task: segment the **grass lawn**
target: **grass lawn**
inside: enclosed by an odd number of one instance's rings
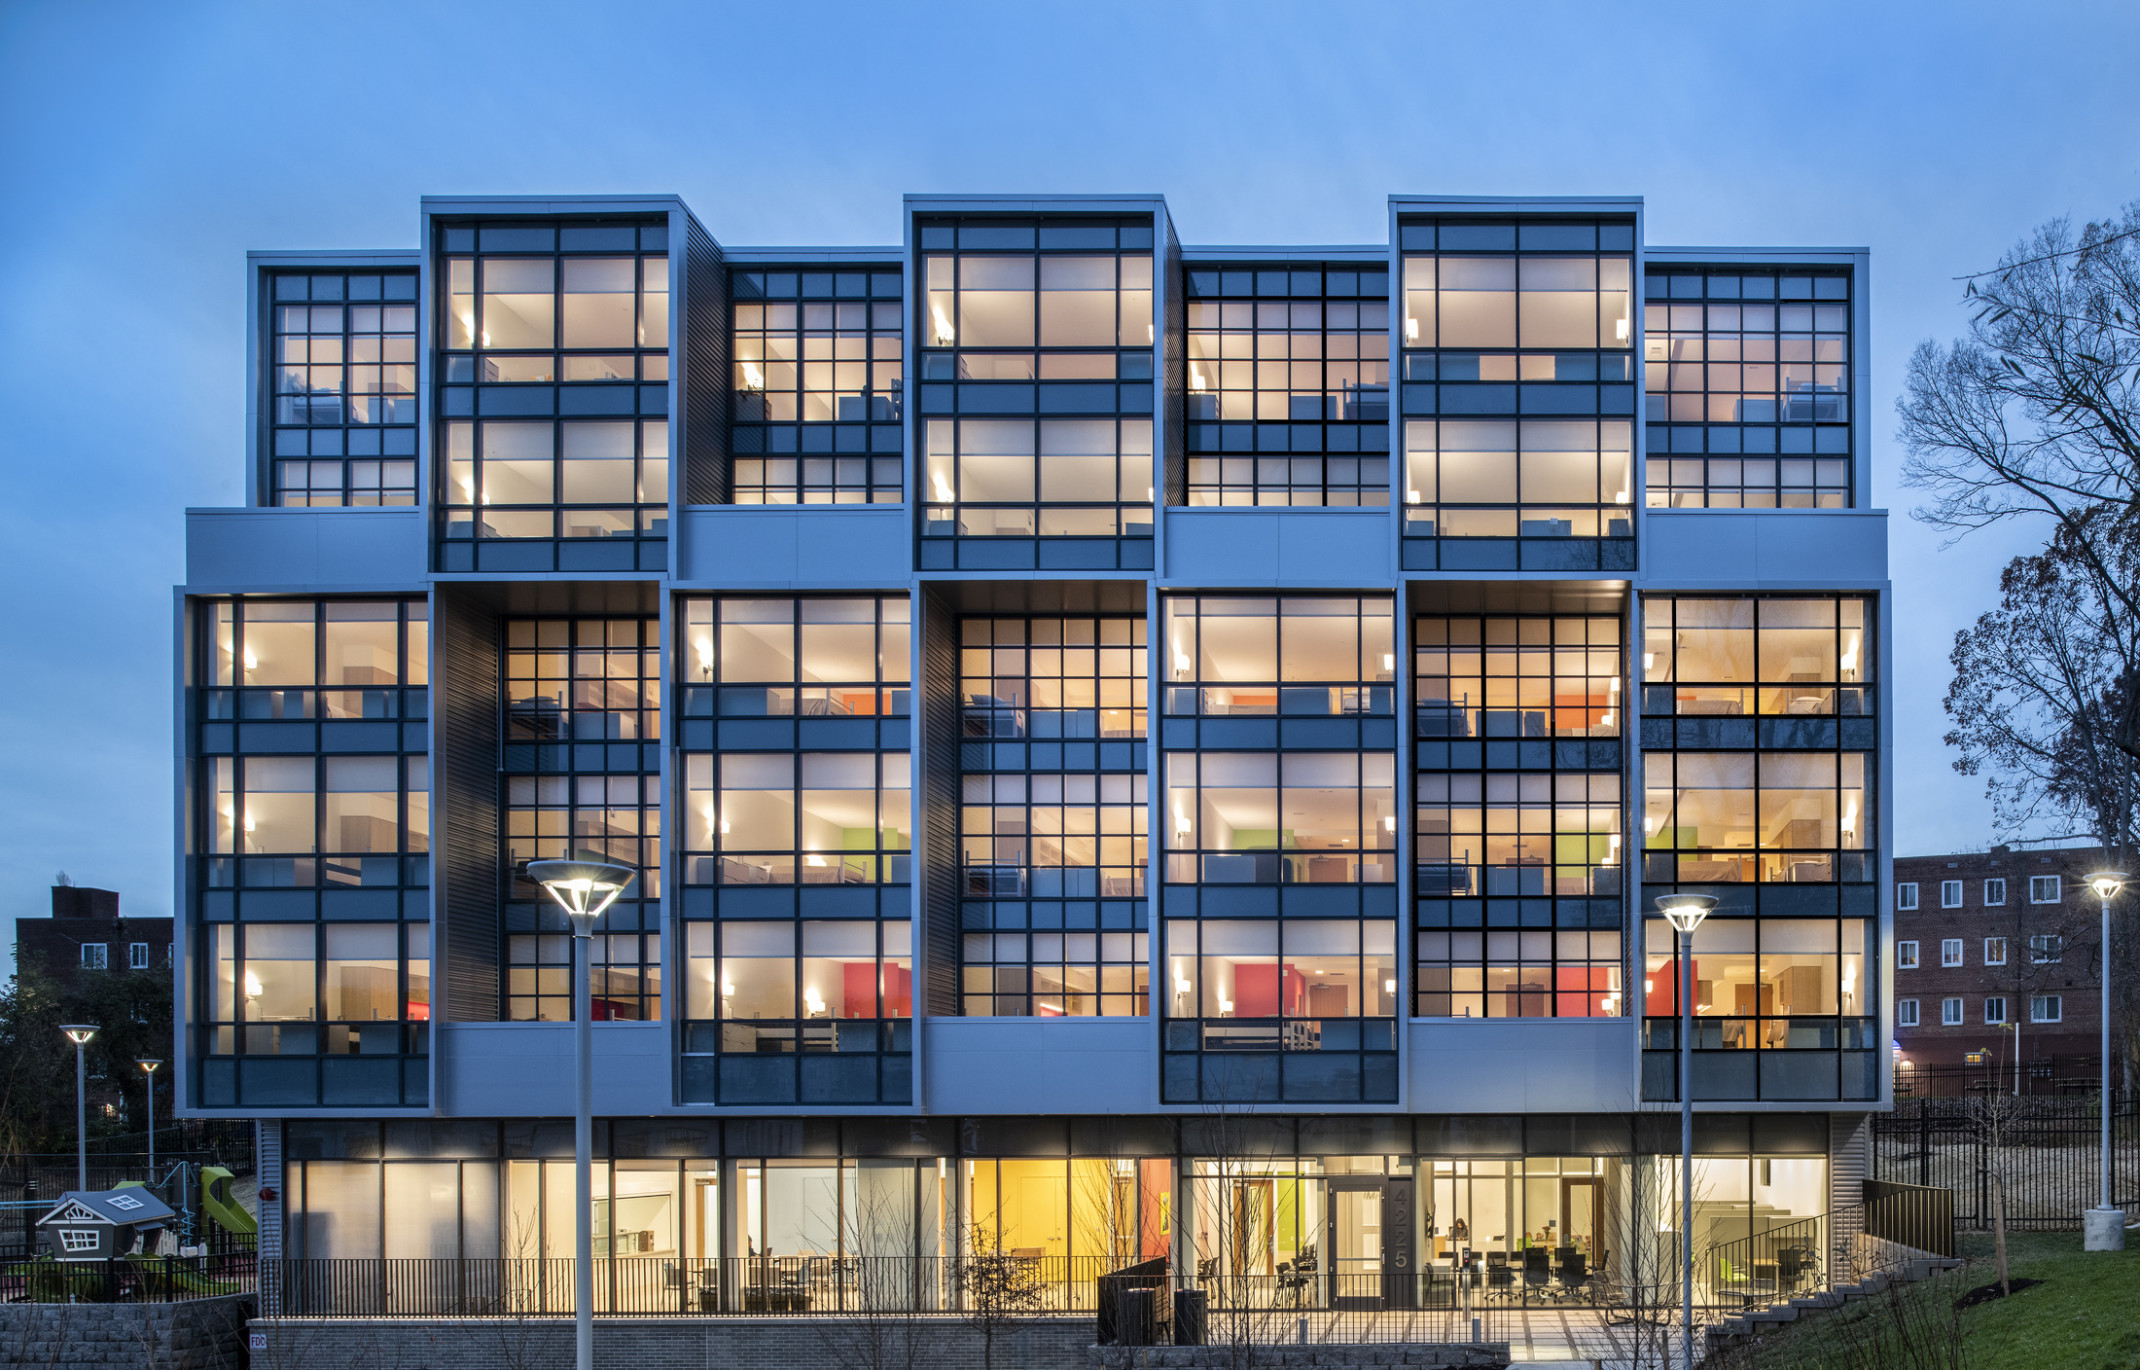
[[[2140,1370],[2140,1240],[2118,1253],[2083,1253],[2079,1231],[2009,1234],[2009,1275],[2044,1282],[2005,1299],[1993,1299],[1959,1313],[1963,1365],[1973,1370]],[[1773,1370],[1946,1370],[1957,1362],[1935,1350],[1954,1301],[1971,1289],[1996,1280],[1992,1238],[1987,1232],[1962,1234],[1966,1267],[1899,1292],[1907,1317],[1897,1318],[1897,1303],[1882,1295],[1830,1313],[1811,1315],[1729,1361],[1730,1366]],[[1885,1336],[1868,1336],[1880,1322],[1887,1325]],[[1911,1327],[1913,1334],[1895,1335],[1900,1325]]]

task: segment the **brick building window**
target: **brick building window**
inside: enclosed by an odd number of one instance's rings
[[[1963,1022],[1963,1000],[1959,997],[1950,997],[1942,999],[1942,1026],[1960,1026]]]
[[[2030,902],[2034,904],[2057,903],[2061,898],[2061,877],[2057,875],[2039,875],[2030,877],[2029,890]]]
[[[2007,939],[2003,937],[1987,937],[1984,941],[1984,964],[1988,966],[2002,966],[2006,964]]]
[[[108,945],[103,943],[85,943],[80,946],[80,964],[84,969],[105,970],[108,966]]]
[[[1919,964],[1918,944],[1914,939],[1897,942],[1897,969],[1917,969]]]
[[[2063,938],[2054,934],[2039,934],[2029,937],[2030,960],[2032,964],[2052,964],[2062,960]]]
[[[1987,879],[1983,882],[1983,903],[1988,907],[2003,906],[2006,901],[2006,882],[2003,878]]]
[[[1944,939],[1942,943],[1941,961],[1942,967],[1958,967],[1964,965],[1963,943],[1962,939]]]
[[[1959,880],[1950,880],[1941,882],[1941,908],[1960,908],[1963,902],[1963,882]]]
[[[1915,911],[1918,907],[1918,886],[1916,882],[1902,882],[1897,884],[1895,906],[1898,911]]]
[[[2006,1023],[2006,1002],[2004,996],[1988,996],[1984,1002],[1984,1024],[1989,1025],[2002,1025]]]
[[[1899,1027],[1913,1028],[1919,1025],[1919,1010],[1918,1001],[1914,999],[1903,999],[1898,1001],[1898,1011],[1897,1022]]]
[[[149,968],[150,962],[150,945],[144,942],[129,943],[128,962],[129,968],[137,970]]]
[[[2062,1021],[2062,995],[2038,995],[2031,997],[2030,1006],[2031,1021],[2037,1023],[2054,1023]]]

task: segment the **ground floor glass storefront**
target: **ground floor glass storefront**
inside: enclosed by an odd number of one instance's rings
[[[1337,1119],[868,1120],[861,1124],[736,1122],[603,1124],[594,1169],[592,1226],[601,1304],[622,1311],[836,1312],[865,1307],[952,1307],[961,1261],[996,1260],[1036,1288],[1041,1307],[1090,1309],[1101,1276],[1141,1262],[1166,1260],[1177,1285],[1205,1288],[1217,1306],[1315,1309],[1438,1308],[1459,1297],[1586,1304],[1655,1301],[1675,1270],[1679,1236],[1679,1157],[1654,1151],[1667,1118],[1572,1119],[1605,1148],[1591,1154],[1533,1154],[1528,1147],[1570,1134],[1569,1119],[1376,1119],[1359,1132],[1418,1139],[1412,1149],[1374,1154],[1307,1154],[1272,1149],[1282,1133],[1297,1142]],[[387,1123],[403,1140],[379,1146],[379,1124],[287,1124],[285,1257],[303,1261],[422,1258],[490,1263],[502,1297],[545,1308],[569,1300],[573,1180],[568,1131],[554,1124],[460,1122],[423,1129]],[[1705,1117],[1692,1216],[1697,1251],[1761,1247],[1764,1234],[1784,1233],[1813,1260],[1831,1202],[1825,1114]],[[812,1155],[731,1154],[737,1145],[818,1152]],[[987,1150],[1059,1151],[1054,1155],[982,1155]]]

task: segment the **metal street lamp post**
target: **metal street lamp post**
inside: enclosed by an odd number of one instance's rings
[[[2100,1081],[2099,1110],[2101,1129],[2100,1206],[2084,1214],[2084,1250],[2123,1250],[2125,1215],[2115,1204],[2112,1180],[2111,1012],[2110,972],[2111,968],[2111,901],[2120,891],[2127,878],[2125,872],[2105,870],[2088,875],[2085,880],[2101,900],[2101,935],[2099,959],[2100,999]]]
[[[591,1045],[590,940],[594,924],[637,875],[634,869],[605,862],[576,860],[540,860],[527,863],[527,877],[539,884],[564,909],[571,924],[575,954],[574,979],[575,1070],[575,1345],[577,1370],[592,1370],[592,1325],[593,1283],[591,1218],[592,1196],[591,1171]]]
[[[155,1154],[154,1137],[155,1127],[154,1104],[154,1073],[163,1062],[160,1058],[139,1058],[136,1063],[145,1073],[147,1088],[147,1152],[151,1183],[155,1183]]]
[[[84,1049],[99,1029],[97,1025],[70,1024],[61,1026],[61,1030],[75,1046],[77,1061],[77,1117],[78,1191],[87,1191],[86,1140],[86,1070]]]
[[[1714,897],[1695,894],[1659,895],[1655,902],[1677,933],[1680,982],[1677,995],[1680,1009],[1679,1042],[1682,1149],[1681,1158],[1682,1200],[1680,1220],[1683,1271],[1682,1344],[1683,1365],[1694,1366],[1692,1313],[1694,1265],[1692,1222],[1692,1168],[1691,1027],[1694,981],[1691,958],[1693,933],[1718,902]]]

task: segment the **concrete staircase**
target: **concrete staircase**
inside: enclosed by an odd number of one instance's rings
[[[1711,1354],[1736,1346],[1797,1320],[1803,1315],[1815,1315],[1876,1295],[1898,1284],[1917,1283],[1964,1264],[1961,1260],[1924,1253],[1908,1254],[1850,1283],[1837,1284],[1759,1308],[1750,1308],[1727,1319],[1709,1324],[1705,1330],[1707,1351]]]

